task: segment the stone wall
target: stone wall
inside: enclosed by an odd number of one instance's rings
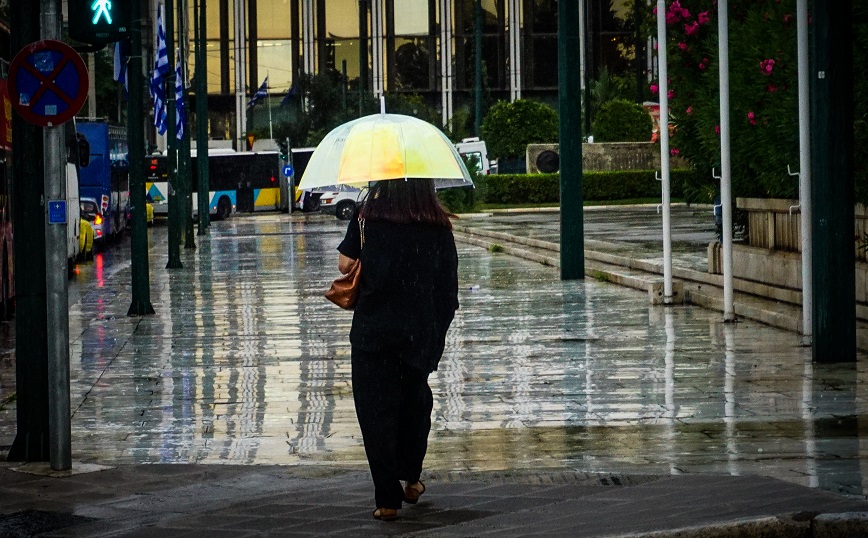
[[[582,148],[583,171],[658,170],[660,166],[660,149],[658,143],[648,142],[615,142],[611,143],[583,143]],[[529,144],[526,151],[527,173],[554,172],[558,170],[547,168],[546,164],[552,165],[552,153],[559,154],[559,144]],[[681,158],[673,157],[670,162],[670,168],[683,168],[687,165]]]

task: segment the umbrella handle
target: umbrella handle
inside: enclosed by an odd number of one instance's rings
[[[380,99],[380,113],[382,114],[386,114],[385,103],[385,96],[381,94]]]

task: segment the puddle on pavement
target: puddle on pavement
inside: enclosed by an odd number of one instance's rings
[[[440,369],[430,377],[436,400],[427,468],[439,471],[570,469],[583,472],[759,474],[862,496],[866,401],[864,366],[814,365],[795,335],[751,322],[723,325],[718,314],[695,307],[650,307],[645,294],[601,282],[560,282],[555,269],[460,244],[460,308],[450,331]],[[183,253],[184,270],[166,271],[165,243],[151,236],[151,298],[157,315],[128,319],[130,273],[128,256],[113,251],[96,273],[81,272],[73,283],[77,299],[70,311],[74,459],[105,464],[179,462],[301,465],[323,463],[362,467],[366,464],[352,401],[348,337],[351,315],[334,307],[320,296],[336,273],[336,247],[347,224],[330,219],[266,216],[215,223],[211,239],[197,238],[197,251]],[[0,409],[0,446],[11,445],[15,426],[14,402]],[[4,396],[14,388],[14,354],[0,354],[0,387]],[[9,349],[11,334],[0,333],[0,349]]]

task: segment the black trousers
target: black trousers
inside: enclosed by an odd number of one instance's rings
[[[353,347],[351,356],[353,392],[356,411],[362,433],[366,453],[375,487],[375,499],[377,507],[400,509],[403,504],[403,488],[399,480],[414,483],[419,480],[427,447],[427,439],[430,431],[433,402],[432,394],[427,382],[427,373],[405,365],[397,357],[386,354],[367,352]]]

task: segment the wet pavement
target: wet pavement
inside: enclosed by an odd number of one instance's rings
[[[436,399],[426,467],[430,480],[461,483],[448,477],[524,476],[542,483],[550,476],[613,476],[640,486],[646,477],[690,475],[761,476],[844,495],[849,500],[865,499],[866,381],[865,356],[855,365],[812,365],[809,348],[800,347],[798,335],[746,320],[736,324],[723,324],[718,313],[693,306],[649,306],[647,294],[601,281],[560,282],[557,269],[459,243],[460,307],[448,336],[444,359],[430,381]],[[353,408],[348,337],[351,315],[321,298],[336,273],[336,250],[346,225],[330,217],[269,214],[234,218],[213,224],[209,237],[197,238],[198,249],[182,251],[183,270],[166,270],[165,225],[150,229],[151,297],[156,315],[129,319],[130,269],[127,246],[120,244],[82,266],[69,287],[73,461],[134,469],[142,464],[276,465],[313,475],[349,473],[359,507],[370,504],[364,453]],[[587,211],[588,239],[614,247],[631,240],[653,258],[652,208]],[[13,324],[1,324],[0,335],[0,452],[6,453],[15,433]],[[687,209],[697,221],[676,233],[676,263],[699,264],[714,230],[704,209]],[[528,235],[557,234],[556,217],[529,214],[467,219],[467,223]]]

